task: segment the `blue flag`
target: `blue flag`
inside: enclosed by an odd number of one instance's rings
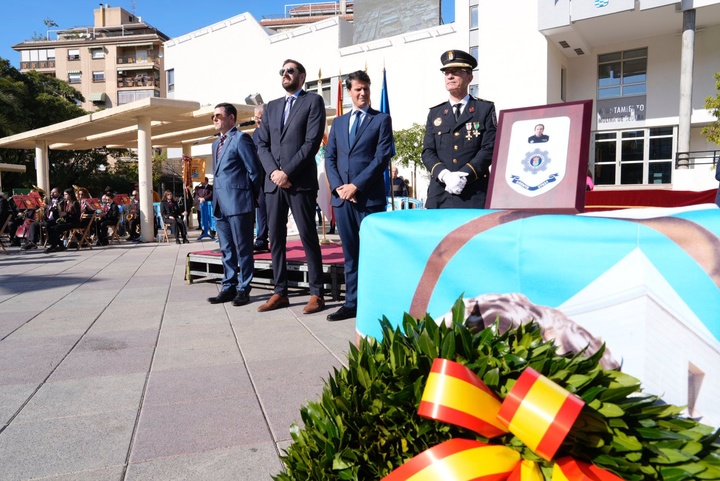
[[[380,106],[379,110],[380,112],[390,114],[390,108],[389,104],[387,83],[386,76],[386,71],[384,67],[383,72],[383,80],[381,94]],[[390,192],[391,189],[390,166],[389,164],[384,174],[384,177],[386,192]],[[393,157],[396,153],[393,139]]]

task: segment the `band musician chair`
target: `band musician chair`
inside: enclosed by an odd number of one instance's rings
[[[92,233],[93,225],[95,221],[95,216],[91,216],[90,220],[86,226],[82,227],[76,227],[71,229],[68,234],[68,243],[74,239],[77,245],[77,250],[80,250],[83,246],[87,246],[90,249],[92,249],[92,243],[90,238]]]
[[[2,236],[6,235],[6,230],[8,225],[10,221],[10,216],[8,215],[5,221],[0,229],[0,249],[1,247],[4,253],[8,254],[8,253],[6,249],[2,240]]]

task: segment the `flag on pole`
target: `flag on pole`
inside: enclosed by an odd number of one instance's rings
[[[338,77],[337,96],[336,108],[337,114],[336,112],[336,117],[343,115],[343,92],[342,77],[340,74]]]
[[[319,189],[317,199],[317,203],[326,219],[330,222],[334,222],[334,212],[331,203],[331,195],[329,183],[326,172],[325,165],[325,151],[328,139],[327,127],[319,150],[316,156],[316,160],[318,176]],[[338,74],[338,87],[336,107],[336,117],[343,115],[343,103],[342,76]]]
[[[380,106],[379,110],[380,112],[390,114],[390,108],[389,104],[387,83],[386,76],[386,70],[387,69],[383,68],[383,80],[381,94]],[[390,164],[387,169],[384,173],[384,177],[386,192],[392,191],[391,190]],[[394,143],[394,139],[392,149],[393,155],[394,157],[396,153]]]

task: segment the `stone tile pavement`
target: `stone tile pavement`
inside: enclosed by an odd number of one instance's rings
[[[292,296],[290,308],[260,314],[256,310],[272,293],[266,289],[254,288],[249,306],[211,305],[205,299],[218,293],[219,284],[205,281],[189,285],[184,282],[186,252],[215,248],[216,244],[206,241],[187,244],[126,244],[48,254],[11,248],[9,255],[0,254],[0,481],[39,480],[67,481],[242,480],[269,480],[282,469],[278,453],[290,444],[289,425],[300,420],[300,407],[308,400],[317,399],[328,373],[345,362],[349,344],[354,340],[354,320],[330,323],[324,318],[341,304],[331,301],[325,311],[311,315],[301,314],[309,295],[303,291]]]

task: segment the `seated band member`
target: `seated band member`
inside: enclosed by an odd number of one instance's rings
[[[64,190],[63,199],[57,206],[57,213],[58,217],[55,224],[48,228],[48,241],[49,247],[45,249],[44,253],[66,250],[61,239],[63,233],[80,226],[80,205],[72,188],[68,188]]]
[[[134,241],[140,238],[140,208],[138,192],[137,190],[133,190],[131,194],[131,204],[130,204],[128,217],[129,223],[127,240]]]
[[[180,239],[182,236],[182,243],[189,243],[187,236],[187,228],[183,219],[187,212],[182,210],[178,202],[169,189],[164,192],[164,197],[161,203],[161,213],[164,223],[170,225],[173,230],[177,244],[181,243]]]
[[[116,227],[120,216],[119,208],[114,201],[114,194],[111,192],[106,192],[102,197],[102,209],[98,217],[97,226],[97,237],[98,235],[97,245],[108,245],[108,227]]]

